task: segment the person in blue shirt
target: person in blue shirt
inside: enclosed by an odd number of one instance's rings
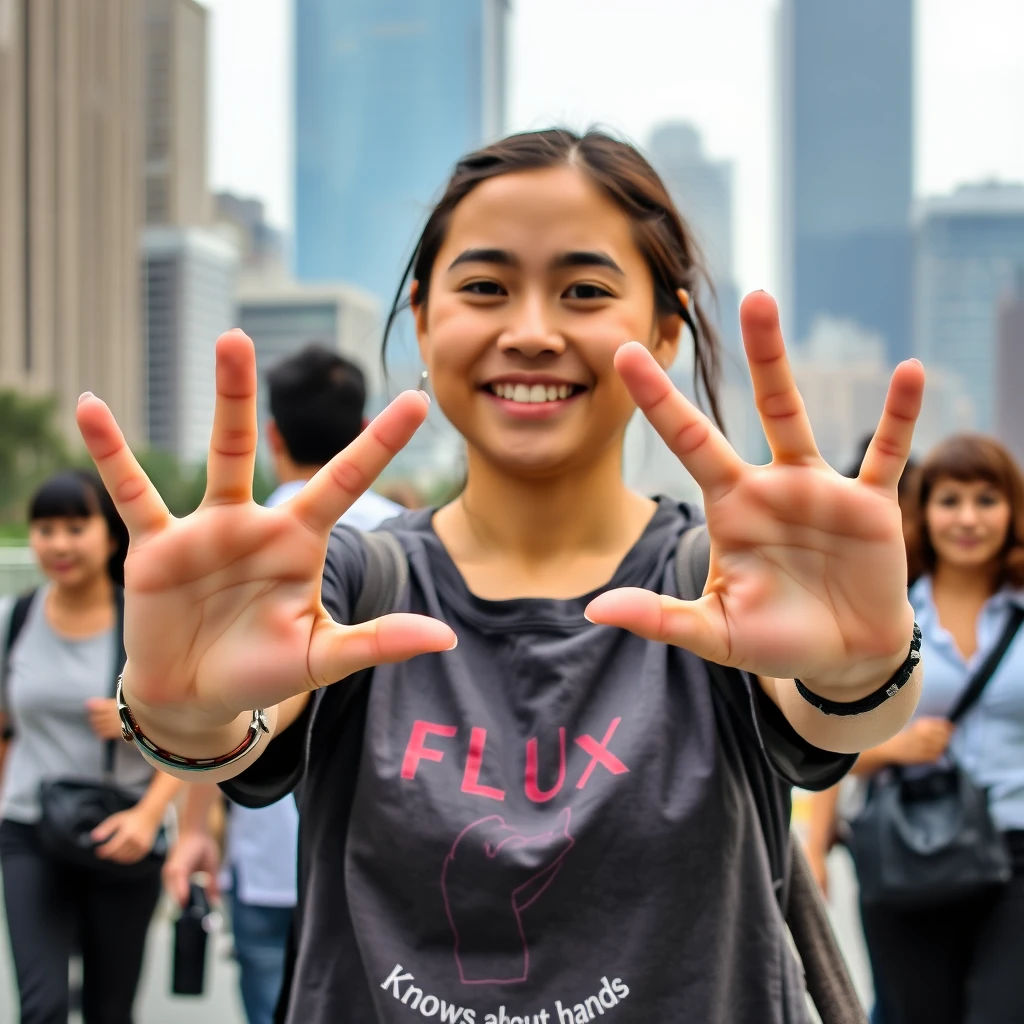
[[[240,971],[240,988],[249,1024],[271,1024],[282,982],[289,929],[297,897],[296,881],[298,814],[294,797],[290,795],[265,808],[253,809],[231,804],[221,882],[231,893],[230,908],[235,949]],[[323,347],[311,345],[279,362],[268,374],[270,414],[267,435],[278,485],[266,505],[279,506],[297,494],[308,480],[363,430],[366,392],[363,373],[354,363]],[[169,890],[182,906],[187,902],[190,876],[200,871],[209,875],[211,892],[217,893],[220,851],[208,827],[212,806],[221,797],[215,785],[191,786],[181,818],[180,837],[165,866],[164,879]],[[344,515],[341,520],[360,529],[372,529],[402,511],[398,505],[369,490]]]
[[[1024,648],[1024,632],[1016,636],[980,699],[954,728],[946,719],[971,677],[997,643],[1013,606],[1024,603],[1024,480],[1010,453],[999,443],[985,436],[957,435],[940,444],[923,462],[907,521],[910,598],[923,635],[921,654],[927,666],[922,695],[913,719],[896,737],[862,754],[852,773],[865,778],[890,765],[927,765],[949,752],[977,784],[988,788],[991,815],[1006,835],[1015,861],[1012,882],[989,897],[935,909],[898,911],[871,905],[862,906],[863,924],[871,958],[882,1019],[888,1024],[1006,1024],[1024,1021]]]

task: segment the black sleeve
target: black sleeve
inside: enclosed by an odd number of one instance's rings
[[[235,802],[245,807],[256,808],[272,804],[295,790],[305,771],[308,736],[323,690],[312,696],[301,716],[283,732],[272,739],[266,751],[250,766],[237,776],[220,784],[222,791]],[[348,527],[338,526],[331,533],[322,580],[322,602],[334,620],[343,623],[349,620],[361,587],[365,568],[365,553],[357,532]]]
[[[790,785],[813,791],[825,790],[836,784],[850,771],[857,759],[856,755],[840,754],[815,747],[797,733],[776,705],[753,676],[746,675],[754,724],[763,751],[773,771]]]

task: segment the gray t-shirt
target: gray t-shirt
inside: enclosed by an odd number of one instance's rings
[[[316,710],[273,741],[260,761],[224,788],[242,802],[276,799],[301,774],[304,729],[308,730],[309,760],[301,790],[299,938],[288,1024],[401,1024],[417,1017],[470,1024],[576,1024],[609,1014],[613,1020],[737,1024],[805,1024],[806,1013],[800,972],[789,951],[754,794],[788,808],[789,783],[823,788],[839,779],[854,759],[817,750],[800,740],[754,683],[733,718],[721,705],[702,662],[688,652],[584,621],[588,599],[486,601],[471,594],[433,529],[429,510],[388,523],[410,557],[410,583],[398,607],[445,619],[460,637],[456,650],[374,670],[373,684],[346,704],[344,682],[326,690]],[[654,518],[608,584],[676,593],[672,558],[680,535],[696,518],[688,508],[663,499]],[[366,560],[358,534],[338,528],[330,546],[323,587],[327,608],[345,622],[360,590]]]
[[[117,647],[113,630],[82,639],[69,639],[52,630],[44,615],[45,586],[36,593],[26,620],[12,650],[4,692],[8,706],[3,708],[16,730],[7,752],[0,803],[0,817],[28,824],[38,821],[40,814],[38,792],[42,781],[66,777],[101,782],[104,776],[104,743],[91,730],[84,703],[91,697],[111,697]],[[133,746],[118,739],[116,743],[114,783],[141,797],[152,777],[153,770]],[[11,609],[9,605],[0,618],[0,646],[6,641]]]

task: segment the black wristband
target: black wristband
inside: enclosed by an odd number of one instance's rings
[[[824,714],[832,716],[853,716],[863,714],[874,710],[896,695],[909,680],[921,659],[920,651],[922,636],[920,628],[915,620],[909,653],[901,667],[884,685],[863,699],[853,702],[839,702],[828,700],[808,690],[799,679],[795,680],[797,691],[805,700]]]

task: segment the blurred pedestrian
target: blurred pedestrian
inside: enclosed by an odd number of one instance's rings
[[[1024,608],[1024,485],[1019,468],[1005,447],[985,436],[958,435],[938,445],[924,460],[907,514],[908,556],[913,584],[909,593],[923,635],[921,648],[926,667],[922,697],[914,718],[899,735],[860,756],[853,774],[870,779],[897,765],[908,784],[931,794],[934,765],[953,763],[988,797],[988,813],[1005,838],[1013,864],[1012,880],[968,897],[956,898],[957,877],[948,877],[949,898],[930,897],[937,905],[913,909],[862,899],[862,916],[884,1024],[1021,1024],[1024,1020],[1024,763],[1024,635],[1011,635],[1014,609]],[[996,647],[1009,635],[1010,641],[979,697],[953,727],[948,716]],[[888,850],[876,850],[884,872]],[[928,865],[919,861],[916,870],[923,873]]]
[[[230,894],[230,915],[242,997],[249,1024],[270,1024],[281,987],[286,946],[297,895],[296,879],[298,816],[295,800],[291,794],[265,808],[253,809],[230,803],[228,809],[223,881]],[[294,496],[331,458],[350,444],[364,428],[365,382],[359,366],[321,346],[310,346],[278,363],[267,375],[271,419],[266,428],[278,486],[266,503],[273,508]],[[216,785],[190,785],[181,819],[179,838],[163,871],[169,891],[182,906],[187,901],[190,876],[203,871],[208,877],[212,896],[217,894],[220,853],[209,828],[211,808],[221,797]],[[399,506],[369,490],[348,511],[342,520],[361,529],[371,529],[400,512]]]
[[[0,636],[6,638],[2,688],[5,747],[0,805],[0,851],[7,921],[17,978],[22,1024],[66,1024],[69,1010],[69,958],[80,950],[82,959],[81,1008],[85,1024],[130,1024],[149,924],[160,893],[160,858],[153,853],[170,801],[183,784],[151,767],[132,745],[124,745],[112,688],[121,663],[124,566],[128,533],[101,481],[89,470],[61,472],[44,483],[29,502],[30,544],[46,583],[13,605],[0,620]],[[54,844],[54,829],[69,823],[53,819],[54,793],[78,802],[71,809],[85,821],[90,806],[106,806],[110,797],[125,808],[88,824],[94,831],[70,837],[85,847],[73,858]]]

